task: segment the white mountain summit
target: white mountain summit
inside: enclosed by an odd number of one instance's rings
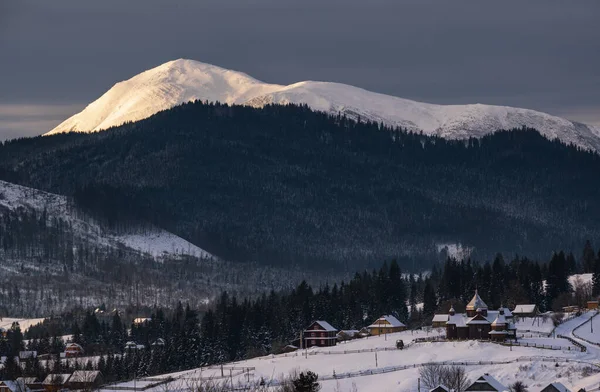
[[[423,103],[376,93],[348,85],[336,83],[306,81],[285,86],[261,82],[246,74],[191,60],[179,59],[146,71],[116,85],[82,111],[63,122],[45,135],[67,132],[95,132],[128,122],[141,120],[161,111],[189,101],[196,100],[248,105],[259,107],[271,103],[280,104],[303,103],[318,111],[344,114],[349,117],[373,120],[451,139],[461,139],[471,137],[480,137],[498,130],[524,126],[536,128],[546,137],[577,145],[586,149],[600,151],[600,128],[571,121],[544,113],[526,109],[478,104],[460,105],[440,105]]]

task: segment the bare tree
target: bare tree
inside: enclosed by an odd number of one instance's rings
[[[470,385],[464,367],[453,365],[448,366],[437,364],[432,364],[421,367],[419,371],[420,377],[425,387],[432,389],[440,385],[443,385],[457,392],[462,392]]]
[[[437,364],[432,364],[420,367],[419,374],[421,381],[426,388],[431,389],[443,384],[444,378],[444,372],[445,366]]]

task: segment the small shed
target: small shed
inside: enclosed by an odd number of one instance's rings
[[[571,392],[565,385],[559,382],[555,382],[550,384],[541,390],[541,392]]]
[[[587,309],[590,310],[594,310],[599,308],[599,301],[597,300],[590,300],[592,301],[587,301]]]
[[[514,310],[512,310],[512,315],[519,317],[536,317],[539,313],[537,306],[538,305],[532,304],[520,304],[516,306]]]

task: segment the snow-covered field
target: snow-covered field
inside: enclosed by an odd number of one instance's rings
[[[528,317],[524,318],[518,318],[515,324],[519,333],[527,333],[531,331],[549,334],[554,328],[553,322],[550,317],[537,317],[533,318]]]
[[[594,317],[590,319],[590,321],[584,324],[578,328],[574,331],[575,336],[582,338],[595,343],[600,344],[600,313],[596,313]]]
[[[380,122],[451,139],[463,139],[483,136],[501,129],[519,128],[523,126],[536,128],[548,139],[558,139],[587,149],[600,150],[600,130],[594,126],[577,123],[544,113],[526,109],[478,104],[464,105],[438,105],[419,102],[376,93],[352,86],[336,83],[305,81],[285,86],[261,82],[246,74],[191,60],[178,59],[143,72],[125,81],[119,82],[98,99],[90,104],[81,112],[64,121],[48,134],[77,131],[82,132],[98,131],[130,121],[137,121],[185,102],[196,100],[263,107],[268,104],[306,104],[313,109],[334,114],[342,113],[349,117]]]
[[[595,387],[600,376],[600,350],[590,349],[587,353],[576,350],[551,350],[527,347],[509,347],[487,342],[470,341],[413,343],[403,350],[394,349],[396,340],[401,339],[408,344],[415,338],[436,335],[435,330],[429,333],[422,331],[417,332],[405,331],[399,333],[348,342],[327,348],[313,348],[293,353],[258,358],[224,365],[222,378],[221,368],[217,366],[204,368],[173,374],[152,377],[144,382],[150,384],[168,377],[175,377],[175,381],[165,385],[147,388],[151,392],[189,390],[199,379],[241,384],[258,382],[261,378],[268,381],[280,380],[292,373],[309,370],[319,374],[323,392],[352,391],[355,387],[359,392],[416,391],[419,366],[430,362],[451,363],[465,366],[469,379],[473,380],[485,373],[489,373],[507,386],[517,380],[524,381],[532,392],[537,392],[551,382],[559,381],[570,387]],[[588,313],[562,324],[559,332],[569,334],[572,329],[589,319]],[[575,348],[566,339],[532,338],[530,342],[559,344]]]
[[[32,326],[40,323],[44,321],[44,318],[23,319],[21,318],[8,318],[0,318],[0,328],[5,329],[10,329],[13,323],[15,322],[19,323],[20,329],[24,332]]]

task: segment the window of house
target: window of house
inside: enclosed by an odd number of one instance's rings
[[[311,340],[311,345],[315,345],[315,340]]]

